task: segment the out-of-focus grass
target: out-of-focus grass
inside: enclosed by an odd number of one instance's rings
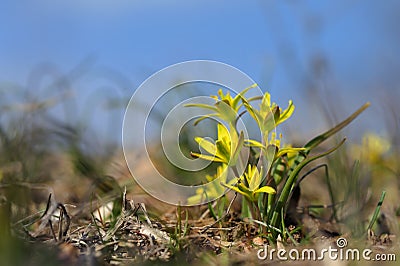
[[[57,265],[64,260],[60,255],[58,248],[37,242],[30,233],[39,229],[40,216],[44,213],[48,197],[51,193],[55,199],[67,204],[67,210],[75,213],[77,217],[90,217],[92,211],[111,202],[110,222],[114,223],[121,210],[122,196],[122,190],[115,177],[107,174],[110,169],[111,161],[115,153],[117,146],[103,143],[100,149],[95,146],[84,130],[92,130],[82,128],[79,121],[65,121],[52,117],[48,110],[51,106],[30,101],[22,96],[18,101],[26,103],[11,104],[3,99],[0,103],[0,248],[1,265],[26,265],[29,261],[29,265]],[[72,262],[66,257],[66,263]],[[61,101],[54,104],[62,105]]]
[[[358,132],[360,137],[358,142],[348,143],[326,159],[327,172],[330,185],[326,180],[326,172],[322,170],[317,171],[310,176],[309,181],[302,184],[302,204],[331,204],[328,191],[329,184],[332,190],[338,221],[344,226],[343,230],[357,238],[365,239],[366,231],[382,192],[387,192],[377,221],[372,228],[376,235],[391,234],[398,235],[400,228],[399,217],[400,195],[399,146],[391,134],[380,134],[369,132]],[[332,206],[327,209],[314,209],[314,214],[320,215],[328,209],[328,216],[332,214]]]

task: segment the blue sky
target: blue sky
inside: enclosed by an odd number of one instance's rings
[[[22,1],[5,0],[0,5],[0,83],[7,90],[7,84],[16,83],[31,90],[31,94],[46,98],[52,92],[30,87],[40,67],[44,65],[56,72],[67,73],[88,58],[94,59],[87,67],[88,74],[75,84],[83,98],[88,98],[106,86],[117,86],[108,80],[110,75],[120,81],[117,94],[128,95],[151,74],[169,65],[187,60],[200,59],[216,60],[235,66],[249,75],[265,90],[270,91],[277,102],[284,104],[291,98],[297,105],[294,126],[311,120],[321,109],[321,104],[330,108],[336,108],[339,117],[349,114],[366,101],[371,101],[375,107],[368,111],[367,117],[376,121],[382,113],[382,102],[386,98],[398,98],[400,77],[397,73],[400,66],[400,34],[398,13],[400,1],[234,1],[190,1],[86,0],[54,1],[50,0]],[[326,123],[317,123],[312,130],[310,123],[302,130],[308,134],[326,128]],[[371,119],[364,118],[360,123],[372,129]],[[50,77],[37,83],[42,86],[52,81]],[[121,112],[114,121],[120,122]],[[323,116],[317,116],[315,121],[320,121]]]

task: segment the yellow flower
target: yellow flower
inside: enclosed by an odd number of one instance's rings
[[[247,171],[239,179],[236,185],[225,184],[223,185],[241,194],[250,200],[250,201],[255,202],[258,200],[258,194],[261,193],[275,194],[276,193],[275,189],[269,186],[265,186],[261,187],[260,186],[263,180],[263,170],[259,171],[257,167],[253,165],[249,165]]]
[[[372,163],[376,163],[380,161],[385,154],[389,151],[391,147],[390,142],[386,139],[374,133],[366,133],[362,139],[362,145],[354,145],[352,148],[352,153],[354,157],[358,157],[362,160]]]
[[[268,143],[267,145],[263,145],[263,144],[257,141],[249,139],[247,139],[243,142],[248,146],[254,147],[262,149],[264,153],[269,160],[273,161],[285,154],[289,154],[298,153],[299,151],[303,151],[306,149],[304,148],[294,148],[286,144],[284,148],[280,148],[282,135],[280,133],[279,138],[276,137],[276,133],[275,132],[271,132],[271,138],[266,139]]]
[[[290,100],[287,109],[283,110],[275,103],[271,103],[271,98],[269,93],[265,93],[262,99],[260,106],[258,110],[251,105],[247,100],[242,97],[242,100],[247,110],[252,117],[257,123],[260,128],[262,133],[265,134],[271,131],[278,125],[287,120],[293,114],[295,107],[292,101]]]
[[[221,124],[218,124],[218,138],[215,144],[208,140],[200,137],[196,137],[195,140],[200,146],[202,148],[209,153],[209,155],[192,152],[190,154],[194,157],[216,162],[220,162],[232,166],[236,164],[237,158],[243,145],[244,139],[243,131],[238,138],[236,135],[231,135],[225,126]]]
[[[245,93],[251,89],[257,87],[257,84],[253,84],[253,85],[245,89],[238,94],[234,97],[231,96],[229,91],[224,95],[222,89],[218,90],[218,94],[210,97],[216,101],[214,105],[204,104],[187,104],[184,106],[191,107],[197,107],[214,111],[214,113],[208,114],[203,116],[195,121],[195,125],[201,121],[207,118],[214,117],[218,117],[229,123],[231,125],[235,124],[238,114],[239,109],[244,105],[241,102]]]

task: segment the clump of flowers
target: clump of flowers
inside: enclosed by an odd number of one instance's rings
[[[209,109],[211,113],[196,120],[195,125],[205,119],[218,118],[217,131],[217,139],[214,143],[206,138],[196,137],[195,140],[206,153],[191,153],[192,156],[220,164],[214,177],[206,176],[208,181],[214,180],[221,177],[220,182],[207,190],[199,189],[196,194],[187,200],[191,203],[200,202],[205,198],[209,198],[223,189],[227,189],[243,195],[242,216],[247,218],[259,220],[275,238],[287,230],[284,226],[284,220],[288,203],[295,187],[300,172],[307,164],[336,150],[344,141],[323,153],[309,157],[310,151],[347,125],[369,106],[368,102],[348,118],[333,128],[314,138],[302,147],[293,147],[289,145],[281,145],[282,134],[277,137],[276,130],[277,126],[281,124],[291,117],[295,109],[293,102],[289,101],[288,105],[284,110],[271,100],[271,95],[266,93],[257,97],[246,98],[246,93],[252,88],[257,87],[256,83],[233,97],[228,92],[224,94],[222,90],[218,90],[218,95],[210,97],[216,102],[212,105],[204,104],[187,104],[188,107]],[[261,135],[260,140],[246,138],[243,131],[238,131],[237,122],[247,112],[257,124]],[[230,170],[233,174],[233,179],[229,180],[227,176]],[[243,154],[249,154],[249,149],[252,156],[243,156]]]

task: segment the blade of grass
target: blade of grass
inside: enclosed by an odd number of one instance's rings
[[[285,231],[289,238],[296,247],[300,245],[295,239],[292,234],[287,227],[286,229],[285,227]]]
[[[382,193],[379,201],[375,209],[374,213],[367,229],[367,231],[371,230],[371,229],[377,220],[380,213],[380,210],[384,200],[386,193],[386,191],[382,191]]]
[[[370,106],[370,102],[367,102],[347,118],[329,130],[317,136],[310,141],[304,145],[305,151],[301,152],[299,152],[295,159],[295,162],[288,172],[289,176],[294,170],[308,155],[311,151],[313,149],[319,145],[330,137],[338,132],[349,124],[356,118],[366,109]]]
[[[333,191],[329,176],[328,165],[326,164],[322,164],[313,168],[303,175],[299,180],[296,185],[299,185],[302,180],[307,176],[312,173],[321,168],[324,168],[326,181],[330,198],[331,202],[332,210],[333,214],[332,214],[335,221],[338,221],[337,213],[336,208],[336,202]]]
[[[218,219],[217,215],[216,215],[212,205],[211,202],[208,202],[208,207],[210,214],[215,221],[219,220]]]
[[[268,224],[258,220],[250,218],[246,218],[251,222],[253,222],[263,226],[269,229],[271,229],[281,234],[283,232],[280,229]]]
[[[370,105],[369,101],[362,106],[355,112],[346,119],[341,122],[334,127],[320,135],[314,138],[305,145],[304,147],[308,149],[309,150],[311,150],[317,146],[330,137],[338,132],[349,124],[356,118],[367,108],[370,106]]]

